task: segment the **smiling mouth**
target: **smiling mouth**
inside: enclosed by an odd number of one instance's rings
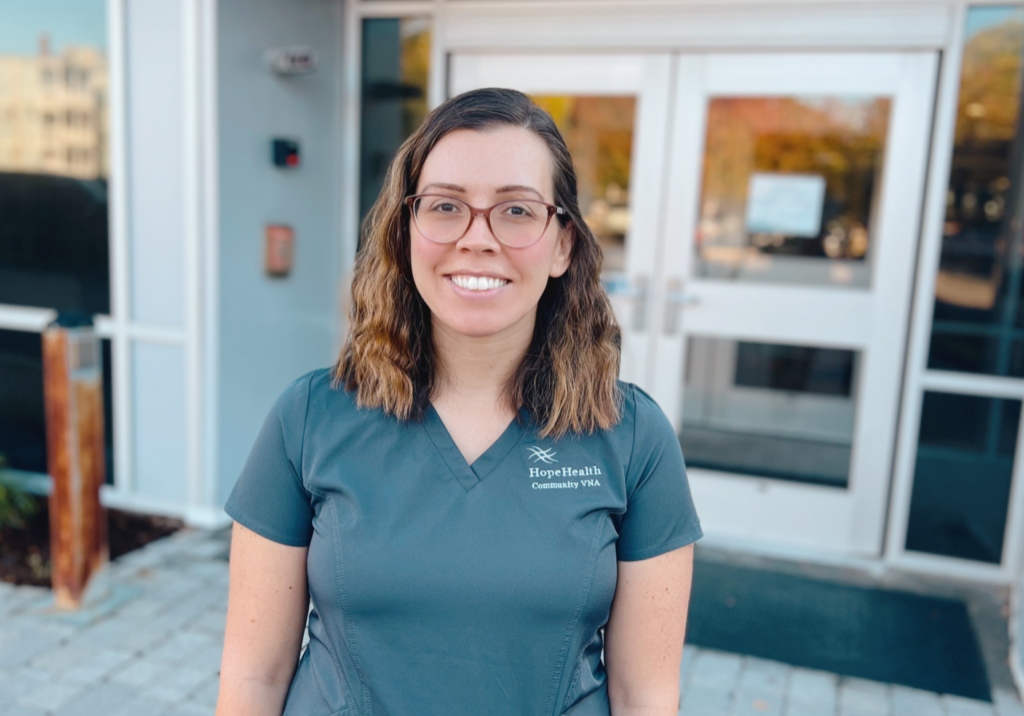
[[[485,291],[499,288],[507,284],[508,280],[504,279],[478,276],[456,275],[450,275],[449,278],[455,285],[467,290],[474,291]]]

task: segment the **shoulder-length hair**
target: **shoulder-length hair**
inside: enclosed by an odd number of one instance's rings
[[[619,421],[620,397],[616,381],[619,366],[621,337],[606,293],[600,282],[601,249],[582,217],[578,204],[576,175],[568,149],[552,118],[521,92],[494,88],[468,92],[449,100],[430,113],[418,130],[401,146],[388,171],[382,191],[363,224],[362,243],[355,262],[349,333],[334,370],[334,383],[355,391],[358,406],[378,408],[403,420],[421,420],[440,377],[441,366],[432,341],[430,312],[415,286],[411,269],[409,215],[404,199],[415,192],[427,155],[443,136],[458,129],[482,131],[505,126],[525,128],[544,140],[552,156],[554,201],[567,212],[558,217],[561,230],[574,234],[569,268],[562,276],[550,279],[540,299],[531,344],[506,386],[505,399],[513,411],[525,406],[543,436],[559,437],[610,428]]]

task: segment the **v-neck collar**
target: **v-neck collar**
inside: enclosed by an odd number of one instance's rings
[[[500,436],[470,465],[460,451],[433,405],[428,405],[422,425],[440,455],[454,476],[467,492],[490,474],[501,462],[526,433],[529,420],[529,413],[525,408],[521,408],[517,417],[513,419]]]

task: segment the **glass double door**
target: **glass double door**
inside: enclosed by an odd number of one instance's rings
[[[623,330],[622,378],[639,384],[655,397],[677,429],[704,529],[710,537],[878,556],[882,549],[938,58],[934,52],[899,53],[559,55],[455,54],[450,65],[450,94],[486,86],[512,87],[528,93],[555,118],[572,152],[578,173],[581,209],[604,249],[604,279]]]

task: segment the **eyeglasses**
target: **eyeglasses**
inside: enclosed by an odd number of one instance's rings
[[[553,216],[566,214],[563,208],[539,201],[518,199],[501,202],[487,208],[474,208],[462,200],[442,195],[423,194],[406,197],[405,203],[409,208],[418,231],[431,242],[445,244],[457,241],[467,233],[474,217],[483,216],[491,232],[500,243],[511,248],[523,248],[533,245],[543,236]]]

